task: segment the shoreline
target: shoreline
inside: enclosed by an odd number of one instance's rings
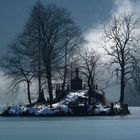
[[[10,111],[6,110],[2,113],[0,115],[2,117],[46,117],[50,118],[51,117],[96,117],[100,116],[98,117],[103,116],[103,117],[106,116],[104,117],[109,116],[113,116],[111,117],[116,116],[124,116],[131,115],[131,113],[129,109],[128,108],[127,112],[123,110],[121,110],[118,112],[113,112],[115,113],[110,112],[106,112],[92,113],[94,112],[90,113],[92,112],[84,113],[83,112],[80,114],[76,114],[75,112],[75,114],[70,112],[66,113],[62,112],[58,112],[53,114],[39,114],[31,113],[27,111],[28,112],[17,113],[19,114],[14,113],[14,114],[8,112]]]

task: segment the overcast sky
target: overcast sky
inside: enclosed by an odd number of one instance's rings
[[[82,31],[84,32],[94,26],[104,21],[110,14],[114,5],[114,1],[112,0],[39,0],[45,5],[46,5],[50,3],[56,3],[61,6],[67,8],[77,25],[79,25]],[[33,5],[35,4],[36,0],[0,0],[0,55],[4,49],[5,50],[6,47],[23,29],[25,22],[27,19]]]
[[[88,42],[88,46],[95,47],[102,36],[102,25],[109,23],[109,18],[118,13],[120,13],[124,11],[134,11],[138,17],[140,14],[140,0],[40,0],[44,5],[44,6],[51,3],[56,3],[61,6],[66,8],[71,14],[71,15],[76,23],[81,29],[83,33],[83,35]],[[4,53],[6,52],[6,48],[10,42],[14,39],[15,39],[17,35],[23,31],[24,25],[34,4],[35,4],[36,0],[0,0],[0,56]],[[0,80],[0,87],[1,93],[4,89],[5,85],[3,77],[1,75]]]
[[[131,8],[135,10],[137,9],[139,10],[140,3],[139,0],[39,0],[45,5],[46,5],[50,3],[56,3],[61,6],[66,8],[71,14],[71,15],[76,23],[81,29],[88,39],[89,41],[94,39],[95,38],[97,40],[99,33],[100,35],[99,29],[99,25],[101,25],[105,23],[115,12],[119,12],[123,9],[129,9]],[[21,32],[22,32],[25,22],[27,19],[32,8],[36,1],[37,0],[0,0],[0,56],[3,52],[5,52],[7,45]],[[97,35],[93,37],[93,32],[91,35],[91,30],[92,31]]]

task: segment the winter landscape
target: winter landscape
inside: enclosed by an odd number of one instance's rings
[[[139,0],[109,0],[105,1],[99,0],[91,0],[87,1],[81,0],[59,0],[34,0],[28,1],[8,0],[0,4],[0,12],[1,20],[0,27],[1,31],[0,36],[0,118],[0,139],[7,140],[11,139],[20,140],[35,140],[39,139],[60,140],[86,140],[100,140],[104,139],[113,140],[127,140],[139,138],[140,119],[140,52],[140,13],[139,8],[140,4]]]

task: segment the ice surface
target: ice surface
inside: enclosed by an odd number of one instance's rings
[[[45,117],[42,118],[38,117],[0,117],[0,139],[3,140],[139,140],[140,136],[140,108],[129,108],[133,115],[125,116],[116,116],[110,117],[112,116],[102,117],[53,117],[49,118]]]

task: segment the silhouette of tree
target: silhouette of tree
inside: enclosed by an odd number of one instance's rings
[[[65,85],[69,75],[70,75],[70,71],[72,64],[72,62],[73,64],[76,58],[75,56],[77,55],[78,50],[81,46],[80,45],[82,44],[83,40],[81,36],[80,37],[80,32],[77,26],[74,25],[74,23],[72,23],[68,26],[70,27],[67,27],[67,30],[66,35],[65,33],[63,40],[64,38],[63,42],[64,40],[64,48],[61,55],[62,55],[62,61],[59,62],[61,62],[60,66],[62,67],[62,72],[63,70],[62,75],[62,89],[64,90]]]
[[[23,55],[20,53],[19,52],[19,48],[21,44],[20,44],[17,42],[15,43],[10,44],[9,48],[9,52],[7,56],[3,57],[1,64],[2,69],[4,70],[4,74],[8,77],[8,80],[9,78],[11,83],[10,86],[10,90],[14,89],[19,87],[21,83],[26,83],[27,87],[27,95],[30,106],[32,104],[31,99],[31,95],[30,88],[32,80],[34,76],[32,69],[32,65],[27,56]],[[16,89],[15,91],[17,91]]]
[[[104,30],[105,34],[105,43],[103,46],[108,55],[112,57],[111,66],[115,66],[113,73],[115,72],[120,82],[120,102],[122,105],[124,101],[125,89],[125,88],[129,80],[133,79],[134,67],[136,62],[135,55],[137,47],[137,38],[135,30],[136,26],[136,20],[133,14],[131,13],[124,13],[124,14],[116,16],[113,17],[110,24],[106,26]]]
[[[42,101],[40,100],[44,99],[44,92],[42,92],[42,78],[44,73],[44,69],[42,57],[43,51],[43,36],[45,39],[45,35],[44,35],[46,31],[45,31],[46,19],[46,10],[44,6],[39,2],[37,2],[34,7],[33,7],[29,17],[26,23],[25,28],[23,32],[20,36],[20,38],[19,38],[21,43],[24,47],[22,49],[21,53],[25,52],[24,53],[24,55],[28,55],[34,66],[34,74],[38,81],[38,94],[39,94],[37,102],[41,103]],[[43,101],[44,103],[44,100]]]
[[[76,48],[81,42],[80,32],[78,28],[73,21],[70,16],[66,9],[57,6],[53,4],[51,4],[46,7],[45,7],[39,2],[37,2],[33,8],[29,17],[26,23],[24,32],[21,34],[19,39],[23,47],[22,52],[20,52],[30,57],[30,59],[34,65],[34,69],[35,75],[38,79],[39,91],[39,96],[38,101],[43,97],[42,93],[44,92],[41,92],[42,88],[42,80],[46,77],[48,92],[49,94],[50,106],[52,105],[53,97],[53,86],[52,79],[56,80],[55,79],[55,74],[61,64],[64,63],[64,68],[63,66],[64,72],[63,85],[65,85],[65,81],[67,72],[67,62],[68,64],[67,58],[70,54],[72,51],[76,50]]]
[[[95,89],[95,85],[99,84],[98,83],[99,78],[100,80],[102,68],[100,67],[101,65],[100,57],[101,58],[93,49],[89,51],[85,50],[81,55],[80,53],[81,61],[80,60],[81,64],[80,66],[81,68],[81,73],[86,77],[88,86],[91,91],[94,91]]]

